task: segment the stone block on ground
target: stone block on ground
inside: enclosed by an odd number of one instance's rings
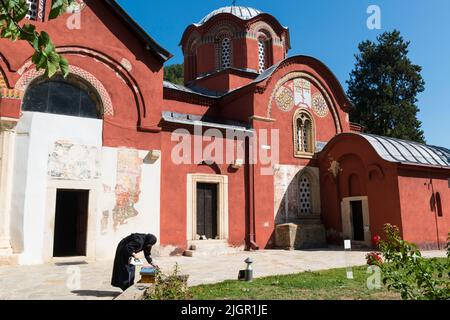
[[[305,249],[323,248],[327,247],[326,240],[326,232],[323,224],[317,223],[312,223],[309,221],[304,223],[290,223],[278,225],[275,232],[275,244],[278,249],[296,250]]]
[[[325,248],[327,247],[326,238],[326,232],[325,228],[323,224],[299,224],[297,230],[295,242],[295,249],[308,249]]]
[[[276,226],[275,235],[275,241],[276,247],[280,249],[293,250],[294,248],[298,225],[292,223],[288,223],[286,224],[281,224]]]

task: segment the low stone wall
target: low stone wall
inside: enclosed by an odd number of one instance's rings
[[[127,290],[113,300],[143,300],[144,297],[149,290],[151,290],[154,285],[155,284],[142,284],[138,283],[127,289]]]

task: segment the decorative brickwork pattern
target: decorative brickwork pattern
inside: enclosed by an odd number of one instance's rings
[[[80,77],[89,83],[95,88],[101,99],[103,107],[103,115],[112,116],[114,115],[114,111],[111,99],[106,89],[102,84],[95,76],[88,72],[78,67],[74,66],[70,66],[70,73],[76,75]],[[43,75],[44,71],[43,70],[37,71],[33,68],[24,73],[17,83],[15,89],[20,93],[20,97],[22,97],[29,84],[35,79]]]
[[[20,99],[21,96],[20,91],[14,89],[10,89],[8,86],[6,81],[2,73],[0,71],[0,96],[1,98],[10,99]]]

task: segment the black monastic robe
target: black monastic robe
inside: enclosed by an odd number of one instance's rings
[[[114,263],[111,285],[120,288],[124,291],[131,286],[134,285],[135,273],[135,266],[129,264],[129,258],[135,253],[143,251],[146,259],[149,264],[152,264],[151,249],[149,251],[146,246],[146,242],[147,234],[137,234],[137,233],[129,236],[120,241],[117,248]]]

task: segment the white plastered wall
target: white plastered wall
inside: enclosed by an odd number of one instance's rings
[[[160,160],[152,161],[144,160],[149,151],[102,147],[102,120],[29,112],[24,112],[18,124],[15,152],[16,158],[14,169],[11,221],[11,233],[13,250],[20,255],[19,264],[39,264],[52,259],[53,245],[54,219],[57,189],[71,189],[90,190],[89,199],[87,253],[87,259],[112,259],[118,242],[124,237],[135,232],[154,233],[159,239],[160,221]],[[113,228],[114,217],[113,210],[117,205],[118,153],[134,155],[139,162],[139,180],[138,187],[139,195],[134,204],[134,208],[138,214]],[[55,152],[55,143],[65,142],[69,147],[74,146],[76,159],[70,159],[74,152],[60,155]],[[122,170],[122,181],[127,178],[126,171]],[[82,170],[78,167],[77,162],[81,162]],[[58,176],[61,171],[67,175]],[[86,176],[85,171],[92,171]],[[126,163],[121,166],[126,169]]]

